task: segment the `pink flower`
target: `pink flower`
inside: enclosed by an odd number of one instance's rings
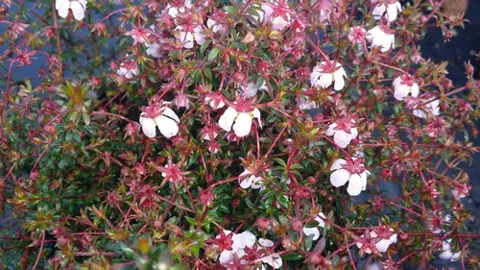
[[[359,26],[354,26],[350,28],[348,35],[348,40],[353,43],[356,44],[362,44],[365,38],[366,32],[366,31],[363,27]]]

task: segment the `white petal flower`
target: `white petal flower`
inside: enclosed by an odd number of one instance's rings
[[[394,96],[397,100],[401,101],[405,100],[406,97],[410,95],[413,97],[417,97],[419,94],[419,88],[418,84],[412,81],[411,80],[413,79],[406,78],[402,78],[402,76],[400,76],[395,79],[392,84],[394,89]],[[412,82],[405,82],[405,80],[411,81]]]
[[[252,124],[252,118],[250,114],[248,113],[239,113],[237,117],[233,126],[233,129],[235,133],[238,137],[244,137],[246,136],[250,133]]]
[[[363,183],[361,178],[360,175],[356,173],[351,175],[348,181],[349,183],[348,182],[347,192],[348,192],[350,196],[358,196],[361,192],[363,188]]]
[[[303,227],[303,231],[306,236],[311,236],[312,238],[312,240],[316,241],[319,237],[321,233],[318,227],[324,228],[325,227],[325,223],[324,219],[326,219],[326,217],[321,211],[315,218],[315,219],[318,223],[318,226],[316,227],[311,228]]]
[[[383,31],[379,26],[375,26],[375,27],[368,31],[367,30],[366,40],[370,42],[372,47],[379,47],[381,48],[381,52],[386,52],[390,50],[392,48],[394,48],[395,38],[394,39],[394,34],[390,34]]]
[[[341,168],[343,168],[341,167],[347,163],[345,159],[338,158],[340,159],[335,160],[332,164],[330,168],[330,170],[337,170]]]
[[[316,227],[310,228],[304,227],[303,230],[304,234],[308,237],[312,237],[312,240],[315,241],[320,237],[320,232],[318,228]]]
[[[330,176],[330,181],[333,186],[337,188],[343,186],[348,182],[347,191],[351,196],[355,196],[360,195],[361,191],[366,190],[367,178],[370,173],[363,166],[358,159],[353,157],[347,161],[343,159],[339,159],[335,160],[330,168],[333,172]]]
[[[253,125],[253,118],[257,118],[261,129],[260,111],[256,108],[249,112],[238,112],[234,107],[229,107],[219,119],[219,126],[223,129],[228,132],[233,129],[234,132],[237,137],[244,137],[250,134],[252,123]]]
[[[414,115],[420,118],[426,118],[429,116],[438,116],[440,113],[440,107],[439,109],[440,100],[435,100],[429,99],[431,100],[420,99],[421,103],[426,103],[423,108],[414,109],[413,112]]]
[[[168,15],[174,18],[176,18],[177,17],[179,13],[184,13],[186,10],[187,9],[191,8],[192,6],[191,0],[185,0],[184,2],[184,6],[177,7],[169,5],[167,5],[167,11]]]
[[[159,129],[161,134],[167,138],[170,138],[178,134],[179,129],[178,124],[176,121],[168,117],[163,115],[160,115],[155,118],[155,121]]]
[[[211,29],[214,33],[224,34],[227,30],[227,27],[223,25],[218,23],[213,19],[209,18],[207,21],[207,27]]]
[[[259,124],[259,127],[262,128],[261,118],[261,114],[259,109],[255,108],[252,113],[253,117],[256,118]]]
[[[397,236],[398,235],[394,234],[388,239],[383,239],[377,242],[375,245],[379,252],[386,252],[391,244],[396,243],[397,241]]]
[[[334,82],[334,90],[338,91],[344,88],[345,83],[344,78],[346,75],[344,68],[339,63],[335,63],[335,65],[333,68],[333,62],[328,63],[326,61],[322,62],[313,69],[310,76],[310,80],[312,87],[328,88]]]
[[[396,243],[397,241],[397,234],[393,233],[391,234],[389,238],[380,238],[376,232],[371,230],[370,234],[370,238],[377,239],[375,245],[375,246],[379,252],[386,252],[391,244]],[[365,251],[365,253],[370,254],[373,252],[368,247]],[[360,242],[356,244],[358,248],[361,248],[364,244]],[[395,232],[394,231],[391,227],[390,230],[391,232]],[[365,234],[360,237],[365,237]]]
[[[220,118],[218,123],[221,128],[226,131],[229,132],[231,129],[236,117],[237,117],[238,113],[236,109],[232,107],[228,107]]]
[[[203,30],[201,26],[196,26],[194,29],[194,33],[193,33],[195,40],[198,43],[196,44],[202,45],[205,41],[205,35],[203,34]]]
[[[146,43],[145,46],[147,47],[146,52],[146,54],[155,58],[159,58],[162,57],[163,53],[162,51],[159,43]]]
[[[276,269],[280,268],[283,264],[281,257],[278,255],[270,255],[268,256],[263,256],[261,260],[262,260],[262,262],[267,264]],[[258,250],[261,250],[265,248],[273,247],[274,243],[270,240],[261,238],[258,239],[259,246]]]
[[[347,170],[343,169],[339,169],[335,171],[330,175],[330,180],[331,184],[335,187],[340,187],[346,184],[349,180],[351,175]]]
[[[338,123],[334,122],[335,123],[330,124],[325,134],[328,136],[334,136],[334,141],[339,147],[344,148],[348,146],[352,140],[356,138],[358,134],[358,129],[354,126],[356,122],[352,119],[348,118],[344,118],[339,120],[343,129],[340,129]]]
[[[451,262],[455,261],[459,259],[461,255],[461,252],[459,252],[453,253],[451,247],[450,242],[451,244],[451,239],[449,239],[447,240],[442,242],[442,249],[439,255],[439,258],[445,260],[450,260]]]
[[[230,250],[223,250],[220,255],[219,258],[220,263],[224,265],[232,263],[234,261],[234,257],[241,259],[245,254],[245,248],[247,247],[252,248],[256,241],[256,237],[250,231],[245,231],[239,234],[236,234],[228,230],[224,230],[224,235],[228,235],[232,234],[232,244]],[[220,238],[220,235],[217,235],[216,239]]]
[[[65,18],[68,16],[69,9],[71,9],[73,15],[76,20],[82,20],[85,16],[86,7],[87,3],[87,0],[57,0],[55,6],[57,10],[60,17]]]
[[[140,116],[140,117],[139,121],[142,128],[142,130],[146,137],[152,138],[156,136],[156,124],[153,118],[147,118]]]
[[[172,109],[165,107],[161,109],[161,114],[154,117],[155,118],[146,117],[146,113],[142,113],[140,117],[139,121],[141,125],[143,132],[147,137],[152,138],[156,136],[156,126],[158,126],[161,134],[167,138],[170,138],[178,134],[179,129],[178,124],[181,121]]]
[[[372,13],[373,17],[377,20],[380,20],[383,15],[385,14],[385,18],[390,22],[391,22],[395,21],[398,15],[398,13],[402,11],[402,8],[400,3],[398,2],[394,2],[396,3],[390,3],[384,4],[386,3],[380,3],[376,6],[375,7]]]

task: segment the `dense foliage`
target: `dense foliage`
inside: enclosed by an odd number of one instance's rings
[[[464,268],[478,266],[480,257],[472,252],[479,236],[469,233],[464,225],[472,218],[461,202],[470,191],[469,178],[460,165],[468,163],[477,149],[470,141],[478,132],[474,125],[479,116],[479,82],[473,78],[473,67],[465,62],[466,86],[457,86],[447,77],[446,64],[422,58],[417,42],[423,38],[428,27],[440,27],[446,40],[456,37],[455,27],[463,27],[462,14],[444,14],[441,0],[398,2],[394,0],[356,1],[309,0],[305,1],[266,0],[222,1],[202,0],[158,1],[56,0],[50,1],[0,0],[0,25],[5,30],[1,37],[2,93],[0,104],[0,200],[3,216],[0,220],[0,262],[5,269],[268,269],[400,269],[412,264],[427,268],[433,258],[451,261]],[[35,68],[35,77],[24,76],[27,69]]]

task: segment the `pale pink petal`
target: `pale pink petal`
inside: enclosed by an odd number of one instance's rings
[[[348,192],[350,196],[357,196],[361,193],[362,189],[362,180],[360,176],[361,175],[354,173],[356,174],[352,174],[349,180],[349,183],[347,188],[347,192]]]
[[[248,135],[250,133],[252,124],[252,119],[249,113],[239,113],[233,125],[233,130],[235,133],[237,137],[244,137]]]
[[[223,114],[219,119],[219,126],[224,130],[228,132],[229,131],[232,129],[232,126],[236,117],[237,117],[238,113],[233,107],[228,107]]]
[[[85,16],[85,9],[83,5],[82,7],[82,4],[76,1],[72,1],[74,2],[71,2],[71,6],[70,7],[72,10],[73,15],[75,19],[80,21],[81,19],[82,21]]]
[[[342,166],[346,164],[346,160],[341,158],[336,160],[332,163],[332,164],[330,168],[330,170],[337,170],[341,168],[342,168]]]
[[[331,184],[335,187],[340,187],[344,185],[349,179],[351,174],[346,170],[344,169],[339,169],[335,171],[330,175],[330,180]]]
[[[153,118],[145,118],[141,116],[139,120],[140,124],[141,124],[142,130],[146,137],[152,138],[156,136],[156,124]]]
[[[173,120],[163,115],[162,115],[155,117],[155,121],[161,133],[161,134],[167,138],[170,138],[178,134],[179,130],[178,123]]]

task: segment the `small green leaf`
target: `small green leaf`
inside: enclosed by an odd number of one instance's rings
[[[210,52],[207,58],[208,61],[212,61],[219,55],[220,51],[221,50],[217,48],[213,48]]]
[[[238,13],[238,11],[236,7],[229,5],[230,6],[226,6],[225,5],[224,10],[227,12],[233,15],[239,14]]]

